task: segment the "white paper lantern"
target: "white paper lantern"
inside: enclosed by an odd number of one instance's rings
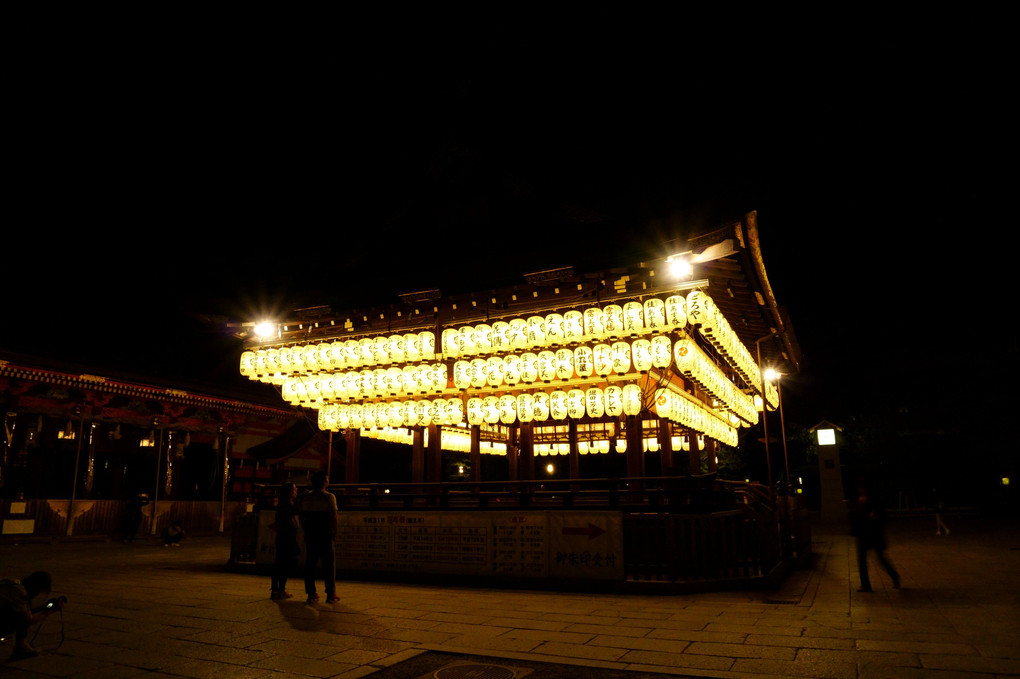
[[[649,298],[644,301],[644,319],[645,327],[654,330],[661,330],[666,324],[664,302],[658,298]]]
[[[631,348],[632,358],[634,366],[639,372],[645,373],[652,367],[652,353],[650,340],[643,338],[639,338],[632,341]]]
[[[403,423],[405,427],[410,427],[415,426],[417,419],[417,413],[415,403],[413,400],[406,400],[401,402],[401,411],[403,418]]]
[[[449,424],[449,415],[448,410],[449,406],[446,399],[439,398],[431,400],[432,410],[432,420],[436,425],[443,426]]]
[[[454,368],[453,379],[455,388],[463,390],[470,388],[473,369],[470,361],[466,360],[459,360],[454,363]]]
[[[693,343],[691,339],[681,339],[674,344],[674,354],[677,370],[686,375],[692,375],[701,351]]]
[[[534,398],[532,394],[528,393],[522,393],[517,396],[517,416],[519,421],[523,423],[531,422],[534,418]]]
[[[318,369],[321,371],[329,371],[333,370],[332,348],[332,343],[328,342],[323,342],[316,345],[316,348]]]
[[[471,365],[472,369],[471,374],[471,386],[475,388],[480,388],[485,386],[487,382],[487,366],[486,359],[480,358],[471,359]]]
[[[405,361],[404,347],[405,343],[404,336],[400,334],[392,334],[387,339],[387,350],[391,362],[396,363],[401,363]]]
[[[606,415],[613,417],[617,417],[623,414],[624,410],[623,403],[623,392],[621,387],[616,385],[610,385],[604,389],[605,405]]]
[[[299,378],[291,376],[285,379],[280,386],[281,388],[281,397],[287,402],[293,405],[297,405],[300,400],[297,389],[299,382]]]
[[[670,338],[664,335],[656,335],[651,339],[652,362],[655,367],[660,368],[667,368],[671,364],[672,358],[672,344]]]
[[[410,362],[420,361],[422,359],[421,352],[421,339],[418,333],[406,333],[404,336],[404,341],[405,361]]]
[[[594,371],[593,351],[588,345],[580,345],[574,349],[574,369],[577,375],[582,378],[590,377]]]
[[[568,391],[566,400],[567,414],[568,418],[573,419],[579,419],[585,416],[586,412],[586,405],[585,392],[580,389],[575,388]]]
[[[602,389],[597,387],[590,387],[585,392],[585,408],[589,417],[594,418],[601,418],[605,413],[605,404],[604,393]]]
[[[546,337],[546,346],[557,346],[565,343],[564,324],[564,316],[558,313],[551,313],[546,315],[545,319]]]
[[[628,384],[623,387],[622,402],[623,400],[623,411],[625,415],[637,415],[641,412],[642,398],[641,390],[639,386],[635,384]]]
[[[364,404],[362,412],[362,427],[368,429],[373,429],[380,425],[377,419],[377,404],[371,403]]]
[[[474,341],[474,326],[463,326],[458,329],[458,335],[457,340],[459,355],[466,357],[474,356],[476,353]]]
[[[345,373],[335,373],[330,376],[330,390],[333,394],[333,398],[337,400],[346,400],[347,396],[345,377]]]
[[[692,324],[699,325],[707,321],[710,311],[709,307],[710,299],[705,293],[699,290],[693,290],[687,295],[686,302],[686,311],[687,321]]]
[[[527,319],[528,339],[528,346],[532,348],[540,348],[546,346],[546,331],[545,318],[541,316],[532,316]]]
[[[256,372],[255,362],[256,354],[254,351],[247,350],[242,352],[240,363],[240,374],[250,379],[254,379]]]
[[[344,346],[343,353],[345,364],[348,369],[361,367],[362,361],[359,341],[352,339],[344,340]]]
[[[556,373],[556,377],[562,380],[567,380],[572,378],[574,374],[574,354],[573,350],[566,348],[560,348],[555,353]]]
[[[387,419],[390,427],[400,427],[404,425],[404,409],[401,401],[392,401],[386,405],[387,415]]]
[[[415,404],[416,426],[426,427],[430,425],[432,421],[432,405],[430,401],[426,399],[422,399],[414,402]]]
[[[630,344],[624,341],[617,341],[611,347],[611,355],[613,371],[617,374],[624,374],[630,371],[631,363],[631,353]]]
[[[489,424],[499,423],[499,398],[493,395],[483,397],[483,403],[482,407],[483,413],[483,421]]]
[[[491,344],[491,348],[494,353],[505,353],[511,349],[509,331],[510,327],[508,322],[504,321],[496,321],[492,323]]]
[[[419,347],[420,355],[419,360],[427,361],[431,361],[435,359],[436,345],[436,340],[434,332],[430,331],[423,331],[418,333],[419,341]]]
[[[378,336],[373,338],[374,352],[377,364],[386,364],[392,361],[389,352],[389,336]]]
[[[332,375],[327,373],[320,373],[317,377],[318,388],[320,396],[318,397],[323,401],[332,401],[336,396],[333,388]]]
[[[487,384],[494,387],[503,385],[506,368],[504,359],[500,356],[490,356],[486,361],[486,372]]]
[[[441,334],[441,344],[442,352],[447,359],[454,359],[460,357],[460,349],[458,341],[458,330],[451,328],[445,328]]]
[[[330,358],[330,367],[334,372],[346,369],[346,359],[344,351],[344,342],[340,340],[337,340],[330,343],[330,350],[329,354]]]
[[[686,304],[686,299],[680,295],[674,295],[666,298],[665,302],[666,328],[670,330],[682,329],[687,325]]]
[[[604,338],[605,334],[605,315],[603,310],[598,307],[590,307],[583,312],[584,333],[585,337],[592,340],[599,340]]]
[[[363,415],[363,406],[360,404],[354,404],[350,406],[349,415],[350,427],[356,429],[361,429],[363,426],[362,413]]]
[[[449,380],[448,369],[447,365],[442,362],[437,362],[432,365],[429,372],[430,388],[433,393],[439,393],[446,389]]]
[[[526,320],[521,318],[514,318],[509,323],[508,337],[511,349],[522,349],[529,347],[528,338],[528,325]]]
[[[631,301],[623,305],[624,327],[625,333],[635,337],[644,326],[643,311],[643,305],[635,301]]]
[[[465,413],[464,402],[458,398],[447,398],[448,408],[448,423],[451,425],[457,425],[464,421]]]
[[[492,349],[492,340],[491,342],[492,329],[490,325],[485,323],[480,323],[474,327],[474,332],[473,337],[476,352],[481,355],[486,355],[490,353]]]
[[[613,373],[613,364],[612,349],[609,344],[601,343],[593,346],[593,365],[595,374],[603,377]]]
[[[556,376],[556,355],[551,351],[547,350],[543,350],[538,353],[538,357],[536,365],[539,380],[546,383],[551,382]]]
[[[655,396],[654,405],[656,413],[661,419],[671,419],[674,412],[674,394],[668,389],[663,388],[657,390]]]
[[[371,366],[375,365],[374,350],[374,342],[372,338],[364,337],[358,340],[362,366]]]
[[[337,427],[340,429],[346,429],[350,427],[350,406],[343,404],[338,404],[336,407],[336,417]]]
[[[604,336],[608,338],[614,338],[622,336],[625,331],[624,323],[623,308],[616,304],[609,304],[604,309]]]
[[[373,370],[373,376],[372,380],[373,392],[373,397],[381,397],[386,395],[387,393],[386,381],[388,376],[388,369],[379,367]]]
[[[532,412],[534,421],[545,421],[549,419],[550,413],[550,400],[549,395],[545,392],[538,392],[534,394]]]
[[[521,381],[521,367],[522,361],[521,357],[515,354],[510,354],[505,356],[504,361],[504,382],[508,385],[512,386]]]
[[[511,395],[505,394],[499,397],[499,421],[504,424],[513,424],[517,418],[517,399]]]
[[[351,371],[343,374],[343,392],[345,395],[345,399],[358,399],[361,397],[360,390],[360,371]]]
[[[549,396],[549,406],[551,417],[555,420],[563,420],[567,418],[567,393],[561,390],[554,390]]]
[[[478,397],[472,397],[468,399],[467,408],[467,420],[470,425],[481,425],[484,421],[483,399]]]
[[[538,367],[537,369],[538,358],[537,354],[530,352],[525,352],[521,357],[520,369],[521,381],[527,384],[534,383],[538,378]]]
[[[575,310],[568,310],[563,315],[563,331],[565,342],[573,344],[584,340],[584,324],[582,312]]]

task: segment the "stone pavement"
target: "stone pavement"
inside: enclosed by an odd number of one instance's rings
[[[1020,675],[1020,521],[951,520],[952,536],[936,537],[933,519],[908,519],[893,523],[889,555],[902,574],[903,588],[896,591],[878,565],[872,566],[874,593],[858,593],[854,548],[841,527],[815,526],[812,566],[792,573],[778,590],[667,595],[558,593],[384,583],[340,582],[340,604],[306,606],[299,581],[291,581],[292,600],[270,601],[268,577],[227,571],[228,537],[191,537],[178,549],[147,541],[131,545],[94,541],[0,543],[0,575],[20,577],[37,568],[53,572],[55,593],[69,596],[67,610],[43,623],[34,643],[46,651],[39,657],[0,664],[0,677],[161,678],[361,677],[374,674],[379,678],[434,676],[415,663],[429,657],[482,658],[505,667],[545,667],[530,676],[592,677],[696,676],[701,677],[830,677],[834,678],[995,677]],[[502,676],[478,670],[450,676]],[[0,644],[0,657],[8,658],[12,641]]]

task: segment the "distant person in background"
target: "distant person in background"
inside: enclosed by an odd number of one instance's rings
[[[338,509],[336,497],[326,490],[328,476],[323,472],[316,472],[312,477],[312,490],[300,498],[298,503],[300,522],[304,533],[305,545],[305,562],[304,577],[308,604],[316,603],[319,599],[316,589],[315,571],[318,563],[322,562],[326,603],[332,604],[337,601],[335,594],[335,539],[338,529]]]
[[[181,542],[185,536],[185,532],[179,521],[174,521],[168,526],[164,528],[161,535],[165,546],[170,546],[179,547]]]
[[[286,599],[293,596],[286,591],[288,576],[296,564],[300,551],[298,539],[299,519],[296,503],[297,489],[294,483],[286,483],[281,485],[274,523],[269,526],[276,532],[275,543],[275,559],[271,577],[271,599]]]
[[[126,506],[123,523],[123,543],[133,542],[140,527],[143,518],[142,507],[148,504],[148,499],[147,495],[141,494],[137,494],[129,500]]]
[[[939,536],[943,535],[948,536],[951,532],[944,520],[945,503],[937,488],[933,490],[933,496],[936,525],[937,530],[935,535]]]
[[[874,550],[880,563],[892,580],[894,590],[900,587],[900,577],[885,553],[887,546],[885,531],[885,512],[871,496],[865,482],[860,480],[857,485],[857,497],[850,505],[851,532],[857,539],[857,558],[861,585],[858,592],[871,592],[872,588],[868,572],[867,557],[869,551]]]

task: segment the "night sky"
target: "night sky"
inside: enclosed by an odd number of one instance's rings
[[[1017,287],[1003,260],[1017,237],[981,208],[1005,181],[987,183],[977,150],[989,148],[1000,95],[940,41],[891,31],[813,37],[755,31],[706,35],[689,25],[671,36],[624,30],[433,34],[373,34],[371,39],[230,38],[94,41],[73,50],[49,43],[15,66],[10,91],[17,121],[6,126],[7,204],[3,241],[6,309],[1,349],[211,380],[237,371],[224,340],[193,320],[196,314],[246,319],[275,310],[322,304],[342,308],[393,301],[397,293],[436,287],[448,291],[484,289],[538,269],[665,253],[669,239],[686,237],[757,210],[765,264],[778,302],[788,307],[803,354],[802,371],[784,383],[784,399],[802,425],[840,418],[875,402],[943,403],[958,398],[961,383],[986,391],[1016,376],[1016,341],[1004,329],[993,299]],[[975,321],[989,334],[972,334]]]

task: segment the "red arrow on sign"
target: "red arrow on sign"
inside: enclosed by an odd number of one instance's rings
[[[605,533],[606,531],[598,526],[589,523],[587,527],[563,527],[562,532],[563,535],[587,535],[589,539],[593,539]]]

